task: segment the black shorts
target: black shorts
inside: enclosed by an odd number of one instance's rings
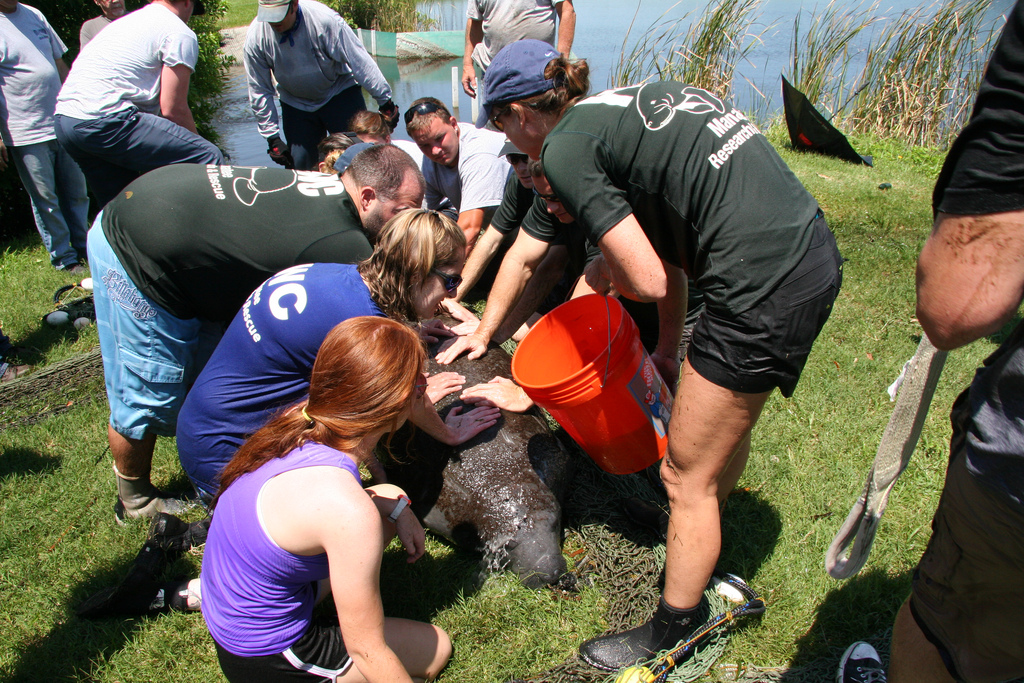
[[[965,442],[970,425],[970,404],[966,390],[957,400],[952,411],[953,431],[950,460],[940,501],[932,523],[932,537],[914,573],[910,605],[912,615],[926,637],[938,650],[954,679],[976,682],[1001,681],[1024,677],[1024,629],[1018,612],[1024,600],[1024,513],[971,473],[966,466]]]
[[[233,683],[251,682],[255,683],[285,681],[305,682],[329,680],[333,683],[337,677],[347,672],[352,665],[352,660],[348,655],[337,623],[313,623],[299,640],[281,654],[246,657],[230,653],[215,641],[219,663],[226,678]]]
[[[811,242],[807,252],[795,268],[764,301],[753,308],[738,314],[724,312],[709,303],[694,328],[687,357],[696,372],[714,384],[733,391],[754,394],[770,391],[777,386],[786,398],[792,395],[813,344],[830,314],[842,281],[842,258],[824,218],[820,214],[815,220]]]

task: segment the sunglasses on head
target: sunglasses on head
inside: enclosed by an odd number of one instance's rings
[[[414,117],[418,115],[424,115],[440,111],[441,107],[437,104],[432,102],[426,101],[412,107],[405,112],[404,119],[406,125],[409,125]]]
[[[432,269],[431,272],[441,278],[444,288],[449,296],[454,296],[463,280],[462,276],[457,274],[450,274],[442,272],[436,269]]]

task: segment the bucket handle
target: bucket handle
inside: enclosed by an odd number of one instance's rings
[[[607,322],[606,327],[607,335],[606,358],[606,369],[600,387],[603,391],[608,376],[610,365],[611,346],[610,323],[610,307],[608,301],[608,295],[603,296],[606,309],[606,314]]]

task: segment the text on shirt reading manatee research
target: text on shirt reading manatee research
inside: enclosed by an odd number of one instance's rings
[[[305,273],[310,268],[310,264],[303,264],[283,270],[263,284],[248,297],[243,306],[243,319],[248,332],[255,343],[259,343],[262,337],[251,317],[250,307],[260,303],[263,291],[265,287],[273,288],[268,298],[268,306],[272,315],[279,320],[286,321],[290,318],[287,306],[282,304],[282,298],[289,295],[295,296],[295,300],[290,305],[299,315],[303,312],[306,306],[308,299],[305,288],[300,284],[305,278]]]
[[[722,116],[715,118],[708,122],[707,127],[713,132],[716,137],[721,138],[730,130],[742,121],[745,121],[744,125],[733,135],[729,138],[717,152],[710,155],[708,160],[713,168],[719,169],[741,145],[754,136],[760,133],[757,127],[748,121],[745,115],[737,109],[733,109],[732,111]]]

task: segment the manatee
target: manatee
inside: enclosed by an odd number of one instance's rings
[[[487,571],[513,570],[525,586],[536,588],[557,581],[567,570],[561,551],[562,527],[561,505],[572,473],[572,459],[562,443],[553,435],[538,408],[520,414],[503,411],[497,424],[457,448],[442,444],[417,430],[410,441],[407,433],[397,433],[391,444],[396,457],[387,459],[385,468],[390,482],[402,487],[410,496],[412,508],[425,527],[449,539],[458,547],[483,553],[483,565]],[[437,344],[428,353],[428,374],[452,370],[466,377],[465,387],[487,382],[495,376],[511,377],[510,357],[500,346],[492,345],[483,357],[472,361],[463,356],[447,367],[434,362]],[[438,402],[437,407],[443,417],[454,407],[464,405],[456,392]]]

